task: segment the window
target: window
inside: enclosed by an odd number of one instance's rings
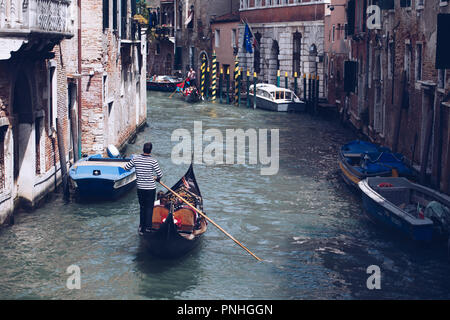
[[[332,28],[332,42],[336,41],[335,40],[335,25],[333,25]]]
[[[49,77],[48,98],[48,127],[49,131],[48,134],[51,135],[52,133],[52,129],[56,129],[57,105],[57,100],[58,96],[57,91],[57,70],[55,61],[50,61],[49,64],[49,71],[48,69]]]
[[[126,39],[127,37],[127,14],[128,4],[127,0],[121,0],[121,19],[120,23],[121,29],[121,37],[122,39]]]
[[[255,7],[261,7],[262,5],[262,0],[255,0]]]
[[[109,28],[109,0],[103,0],[103,30]]]
[[[237,34],[237,30],[236,29],[232,29],[231,36],[231,47],[234,48],[237,46],[236,43]]]
[[[400,0],[400,7],[411,7],[411,0]]]
[[[220,30],[216,29],[215,32],[215,47],[218,48],[220,47]]]
[[[394,60],[395,56],[394,51],[394,42],[390,42],[389,44],[388,51],[388,78],[391,79],[393,78],[394,72]]]
[[[355,5],[355,0],[349,0],[347,4],[347,13],[346,11],[347,17],[347,27],[346,32],[347,36],[349,35],[353,35],[355,32],[355,12],[356,14]]]
[[[416,70],[415,77],[416,81],[421,80],[422,80],[422,44],[420,43],[416,45],[416,56],[415,63],[416,61],[415,70]]]
[[[119,0],[113,0],[113,29],[116,30],[118,29],[118,20],[117,22],[118,16],[118,5],[117,1]]]
[[[107,101],[108,95],[108,82],[107,75],[103,75],[103,89],[102,93],[103,97],[103,102],[105,103],[106,99]]]

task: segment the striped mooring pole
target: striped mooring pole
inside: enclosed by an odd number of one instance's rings
[[[202,57],[201,74],[201,90],[200,88],[202,98],[204,97],[205,93],[205,86],[206,68],[206,59],[204,54]]]
[[[239,85],[238,86],[239,78],[239,63],[237,55],[235,59],[234,78],[234,90],[235,88],[234,97],[234,104],[238,105]]]
[[[215,51],[213,52],[212,61],[212,103],[215,103],[216,101],[216,93],[217,93],[216,89],[217,71],[217,64]]]

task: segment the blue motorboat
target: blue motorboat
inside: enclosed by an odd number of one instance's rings
[[[71,183],[75,190],[76,195],[84,199],[94,199],[105,200],[116,199],[134,187],[136,183],[136,178],[135,169],[128,171],[122,168],[131,158],[123,158],[118,155],[118,151],[112,146],[108,146],[108,157],[103,157],[99,154],[85,157],[76,162],[69,170],[69,175]]]
[[[378,222],[395,230],[413,240],[420,241],[445,240],[449,237],[450,232],[450,197],[437,191],[412,182],[405,178],[397,177],[372,177],[359,182],[358,186],[362,192],[362,198],[365,211],[369,217]]]
[[[368,177],[374,177],[378,176],[387,177],[406,177],[410,179],[414,178],[414,172],[405,164],[403,155],[398,153],[394,153],[388,148],[379,146],[369,142],[357,140],[346,144],[342,147],[339,153],[339,165],[343,179],[349,185],[358,190],[358,183],[362,180]]]

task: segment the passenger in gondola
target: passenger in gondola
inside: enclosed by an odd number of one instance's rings
[[[156,192],[156,185],[155,181],[159,182],[163,175],[157,160],[151,156],[152,147],[152,143],[149,142],[144,144],[143,150],[143,154],[133,157],[128,163],[124,165],[124,170],[131,170],[131,168],[135,167],[137,183],[137,192],[140,208],[140,217],[139,234],[143,234],[144,231],[150,231],[151,227],[154,203]],[[149,229],[147,229],[147,223],[148,221]]]

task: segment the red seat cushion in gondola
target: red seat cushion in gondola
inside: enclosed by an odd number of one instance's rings
[[[155,207],[154,205],[152,220],[152,228],[155,229],[159,229],[161,224],[163,220],[167,218],[169,211],[167,208],[161,205],[156,205]]]
[[[188,207],[183,207],[174,212],[174,219],[181,221],[181,226],[179,230],[185,232],[189,232],[189,233],[193,231],[195,223],[195,217],[196,215],[194,211]]]

